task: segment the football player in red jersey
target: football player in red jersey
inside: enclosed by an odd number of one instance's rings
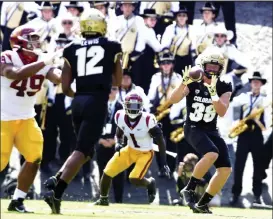
[[[42,133],[34,118],[35,115],[34,106],[36,99],[35,95],[40,90],[44,80],[48,79],[57,84],[60,83],[60,71],[52,67],[56,54],[50,55],[41,53],[40,48],[39,34],[34,29],[26,26],[20,26],[13,31],[10,38],[10,42],[13,49],[2,52],[1,57],[1,171],[7,166],[13,146],[14,145],[24,157],[26,161],[23,165],[18,177],[17,187],[12,200],[8,208],[9,211],[14,211],[22,213],[30,213],[24,206],[23,202],[26,196],[28,191],[34,180],[42,158],[43,142],[43,138]]]

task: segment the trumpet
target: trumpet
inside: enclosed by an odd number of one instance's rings
[[[127,69],[128,68],[129,58],[130,53],[126,52],[123,53],[122,62],[122,69]]]
[[[175,143],[177,143],[181,141],[182,139],[183,141],[184,135],[184,129],[185,128],[181,127],[179,128],[178,128],[172,132],[170,134],[170,140]]]
[[[259,123],[261,122],[256,119],[259,118],[264,111],[267,106],[264,107],[258,108],[254,108],[250,114],[246,117],[238,122],[230,131],[229,136],[231,138],[233,138],[239,135],[244,132],[249,128],[250,128],[246,123],[247,121],[252,119],[256,120],[256,121],[258,125],[262,129],[264,129],[263,125]]]

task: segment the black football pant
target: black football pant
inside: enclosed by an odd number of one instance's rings
[[[253,160],[253,165],[254,169],[253,176],[253,182],[252,184],[253,188],[253,192],[255,196],[260,196],[262,192],[262,181],[265,176],[265,172],[263,166],[262,154],[264,153],[263,136],[260,130],[252,132],[247,131],[238,136],[237,148],[235,157],[234,174],[234,184],[232,188],[232,193],[236,196],[240,196],[242,189],[242,184],[243,174],[248,154],[250,152],[252,156]]]
[[[97,162],[99,170],[100,178],[102,177],[104,168],[105,168],[108,162],[113,156],[115,154],[115,150],[114,146],[111,148],[106,148],[102,145],[98,144],[96,150],[96,154]],[[121,172],[121,173],[114,177],[112,181],[114,196],[116,204],[117,203],[122,203],[123,201],[124,182],[125,180],[124,176],[124,172]]]

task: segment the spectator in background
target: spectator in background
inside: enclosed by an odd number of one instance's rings
[[[103,175],[103,171],[106,166],[106,165],[115,153],[115,139],[114,139],[117,127],[114,119],[114,115],[115,115],[117,111],[123,108],[121,104],[117,99],[118,87],[112,87],[111,92],[109,95],[108,106],[108,113],[103,130],[102,136],[101,137],[96,148],[96,155],[99,171],[99,179]],[[124,183],[125,179],[124,172],[123,172],[118,175],[114,177],[112,182],[113,186],[115,202],[118,203],[122,203],[123,201],[123,195]]]
[[[80,17],[81,13],[83,12],[84,8],[81,4],[80,6],[80,2],[76,1],[70,1],[70,3],[69,4],[65,6],[67,10],[67,12],[71,13],[72,15],[72,16],[76,17]]]
[[[56,37],[57,33],[57,22],[55,18],[54,17],[54,9],[55,9],[51,3],[52,2],[43,2],[39,8],[41,12],[41,17],[38,17],[34,19],[27,23],[30,26],[32,26],[36,28],[40,35],[41,42],[43,42],[42,45],[42,50],[45,51],[49,51],[50,47],[49,46],[52,37]]]
[[[194,14],[195,5],[195,1],[179,1],[179,7],[180,9],[185,8],[189,9],[188,10],[188,24],[192,25],[193,24]]]
[[[158,15],[158,21],[154,29],[155,29],[155,32],[158,37],[158,39],[160,39],[164,32],[166,27],[168,26],[169,22],[166,18],[169,19],[166,17],[170,17],[170,13],[173,13],[178,11],[179,9],[179,2],[165,2],[157,1],[145,2],[141,1],[140,8],[140,14],[143,14],[145,9],[153,9],[155,10],[157,15]]]
[[[177,73],[182,74],[182,70],[184,70],[185,66],[193,65],[192,64],[192,52],[194,49],[194,45],[192,45],[192,38],[193,36],[192,27],[187,24],[188,16],[188,12],[187,8],[181,8],[180,10],[174,13],[175,17],[175,23],[168,26],[165,31],[163,35],[161,43],[163,48],[169,48],[175,58],[175,62],[174,71]]]
[[[253,175],[253,179],[252,188],[253,186],[254,199],[253,203],[261,204],[261,200],[260,198],[262,191],[262,180],[266,177],[263,164],[263,159],[262,154],[264,150],[263,140],[262,129],[265,125],[266,118],[264,117],[264,113],[262,113],[259,118],[255,117],[247,120],[245,124],[247,125],[247,129],[238,136],[237,148],[235,161],[234,172],[234,183],[232,189],[233,196],[230,200],[230,205],[235,205],[238,203],[239,199],[242,189],[242,184],[243,174],[247,158],[249,152],[252,154],[254,171]],[[260,72],[254,72],[253,77],[249,79],[252,88],[251,92],[245,93],[233,98],[233,100],[231,103],[231,107],[241,106],[241,114],[240,118],[241,120],[245,118],[259,108],[265,107],[266,103],[266,97],[260,93],[261,87],[263,85],[266,83],[266,79],[262,79]]]
[[[202,8],[200,10],[201,13],[203,18],[203,22],[199,25],[195,25],[195,36],[196,50],[196,54],[198,55],[202,53],[205,49],[213,43],[213,33],[218,24],[216,22],[217,15],[216,14],[216,9],[213,3],[209,2],[206,2]]]
[[[17,27],[22,25],[26,23],[28,14],[32,12],[33,13],[40,15],[41,14],[39,10],[39,5],[34,2],[3,2],[1,6],[1,23],[0,23],[2,34],[1,39],[2,37],[2,51],[9,50],[11,49],[9,39],[10,41],[10,36],[12,31]]]

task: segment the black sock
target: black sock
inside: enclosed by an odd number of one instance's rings
[[[190,190],[194,191],[197,185],[200,180],[195,178],[196,177],[191,176],[191,177],[186,187],[186,190]]]
[[[112,179],[112,178],[104,173],[101,179],[100,186],[100,192],[102,197],[108,197],[109,190],[111,185]]]
[[[185,187],[185,184],[184,184],[182,179],[181,176],[177,178],[177,180],[176,184],[178,193]]]
[[[68,185],[64,180],[60,179],[59,180],[54,190],[55,194],[55,198],[57,199],[61,199],[62,196],[64,192]]]
[[[207,204],[211,201],[214,196],[210,195],[209,193],[205,192],[201,198],[198,203],[198,206],[202,206]]]

